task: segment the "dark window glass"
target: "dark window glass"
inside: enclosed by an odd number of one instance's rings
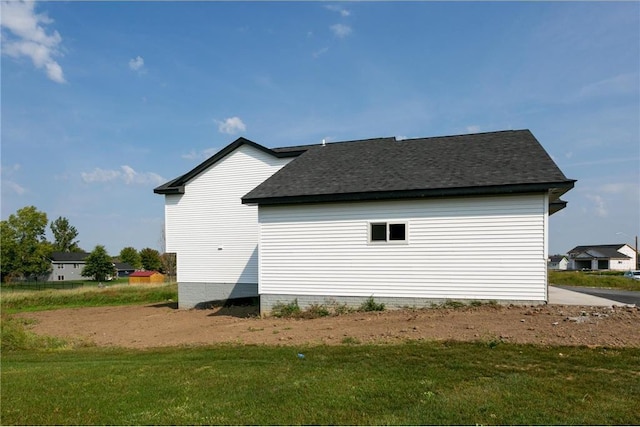
[[[371,226],[371,241],[386,241],[386,223],[372,223]]]
[[[402,241],[406,240],[406,225],[404,224],[389,224],[389,240],[394,241]]]

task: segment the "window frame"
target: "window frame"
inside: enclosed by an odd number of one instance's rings
[[[367,241],[369,245],[409,245],[409,220],[376,220],[367,222]],[[395,239],[391,240],[391,225],[404,225],[404,239],[402,240]],[[385,240],[373,240],[373,226],[385,224]]]

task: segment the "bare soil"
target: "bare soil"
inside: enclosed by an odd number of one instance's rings
[[[536,306],[501,306],[487,305],[476,307],[390,310],[382,312],[356,313],[312,319],[259,318],[255,307],[246,306],[205,309],[180,310],[173,304],[152,305],[66,309],[20,314],[18,316],[37,320],[30,327],[35,333],[58,337],[100,346],[113,346],[137,349],[172,346],[210,345],[222,343],[282,345],[335,345],[347,343],[396,343],[411,340],[496,341],[545,345],[624,347],[640,347],[640,307],[601,307],[552,305]]]

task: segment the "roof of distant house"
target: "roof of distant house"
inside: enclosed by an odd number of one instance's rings
[[[573,187],[575,181],[566,177],[529,130],[514,130],[464,135],[398,140],[394,138],[379,138],[312,146],[242,198],[243,203],[272,204],[390,199],[467,195],[478,195],[535,192],[549,192],[550,201],[562,204],[557,210],[561,209],[566,203],[559,200],[560,196]]]
[[[116,269],[121,271],[124,270],[135,270],[135,268],[129,264],[128,263],[120,262],[114,262]]]
[[[85,252],[56,252],[58,251],[52,253],[50,259],[55,262],[84,262],[90,254]]]
[[[601,245],[581,246],[577,246],[568,252],[570,255],[575,256],[580,254],[584,254],[588,257],[595,258],[603,258],[626,259],[630,259],[631,257],[620,252],[618,250],[627,244],[610,244],[608,245]]]

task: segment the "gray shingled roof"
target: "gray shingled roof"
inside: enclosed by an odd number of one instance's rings
[[[573,187],[575,180],[568,180],[529,130],[515,130],[465,135],[412,139],[398,141],[394,138],[381,138],[313,146],[243,197],[243,203],[272,204],[335,201],[388,199],[439,196],[533,192],[549,192],[551,202],[562,208],[565,204],[557,198]]]
[[[53,252],[51,255],[51,260],[55,262],[84,262],[85,260],[90,254],[85,252]]]
[[[626,244],[609,244],[606,245],[578,246],[569,251],[569,254],[575,257],[584,254],[580,258],[589,259],[591,258],[596,259],[605,259],[609,258],[618,259],[631,259],[629,256],[619,252],[618,250]]]

